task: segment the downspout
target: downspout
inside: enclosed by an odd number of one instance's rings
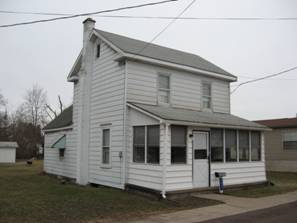
[[[165,129],[164,146],[162,167],[162,190],[161,195],[163,199],[166,199],[166,172],[167,174],[166,165],[166,157],[168,146],[168,129],[169,125],[168,123],[164,123],[165,125]]]
[[[127,151],[126,153],[127,147],[127,108],[127,62],[125,59],[125,62],[124,67],[125,65],[124,72],[124,99],[123,124],[123,146],[122,165],[122,179],[121,179],[124,190],[127,181],[126,179],[127,173]]]

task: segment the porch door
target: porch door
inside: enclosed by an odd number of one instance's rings
[[[199,187],[208,187],[209,185],[209,162],[208,158],[209,156],[209,133],[207,132],[194,132],[193,135],[193,186],[198,188]]]

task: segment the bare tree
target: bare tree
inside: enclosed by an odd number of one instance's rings
[[[19,109],[23,116],[25,111],[25,117],[23,118],[29,122],[34,126],[40,125],[41,126],[45,125],[47,121],[47,111],[46,113],[47,96],[45,90],[40,87],[36,84],[30,89],[28,89],[26,93],[24,98],[25,102],[21,105]]]
[[[48,117],[52,120],[58,116],[58,114],[59,114],[64,110],[64,106],[61,99],[60,95],[58,95],[59,109],[60,111],[58,112],[54,109],[48,104],[46,104],[46,110]]]
[[[0,108],[3,107],[5,107],[7,103],[7,101],[1,93],[0,91]]]

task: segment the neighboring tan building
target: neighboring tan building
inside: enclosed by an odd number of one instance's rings
[[[278,171],[297,172],[297,117],[295,118],[274,119],[270,120],[260,120],[255,122],[269,127],[273,130],[264,132],[265,142],[265,147],[266,167],[268,171]]]
[[[68,108],[44,128],[45,135],[44,158],[44,170],[48,173],[74,178],[78,184],[99,184],[123,189],[127,186],[137,186],[159,191],[164,198],[167,192],[173,191],[218,186],[218,180],[215,176],[215,172],[226,172],[225,185],[232,185],[266,181],[263,134],[267,127],[230,114],[230,83],[237,81],[236,77],[199,56],[95,29],[95,20],[87,19],[84,23],[83,48],[68,77],[68,81],[73,82],[74,90],[73,105]]]

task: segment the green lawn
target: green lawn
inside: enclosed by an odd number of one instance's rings
[[[225,194],[236,196],[245,197],[249,197],[254,198],[268,196],[285,193],[288,192],[292,191],[297,190],[297,173],[293,173],[273,172],[268,172],[267,175],[267,179],[275,185],[269,185],[253,186],[247,187],[243,189],[237,189],[227,190],[226,189]]]
[[[23,163],[19,163],[12,165],[0,165],[0,223],[23,222],[37,223],[52,222],[61,222],[65,223],[69,222],[73,223],[78,222],[106,222],[123,220],[136,219],[153,214],[218,204],[218,201],[194,198],[189,198],[172,201],[159,201],[155,199],[149,198],[115,189],[103,187],[96,188],[92,187],[82,187],[71,183],[61,184],[59,180],[54,177],[41,174],[42,168],[42,162],[36,160],[32,166],[28,166]]]

